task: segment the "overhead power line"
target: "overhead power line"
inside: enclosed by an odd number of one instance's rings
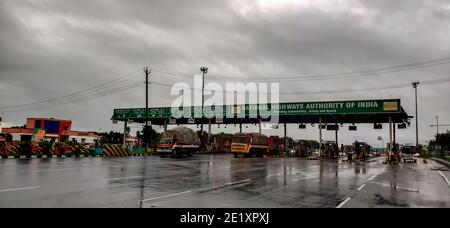
[[[118,91],[126,89],[130,86],[134,86],[136,87],[140,84],[142,84],[142,80],[137,81],[132,77],[135,77],[137,72],[140,72],[140,68],[139,70],[123,75],[114,79],[89,88],[84,90],[79,91],[62,96],[57,97],[34,102],[30,103],[15,105],[4,106],[0,106],[0,110],[22,108],[26,108],[44,104],[49,103],[58,103],[71,101],[79,99],[85,97],[94,97],[97,95],[101,95],[111,93],[115,93]]]
[[[279,95],[302,95],[323,94],[344,93],[357,92],[370,91],[383,90],[392,89],[409,88],[411,83],[402,83],[400,84],[377,87],[373,87],[354,89],[330,90],[317,91],[299,92],[280,92]],[[440,78],[438,79],[429,80],[425,81],[420,81],[421,85],[431,85],[443,83],[450,82],[450,78]],[[176,86],[169,84],[156,82],[152,82],[152,84],[164,87],[186,89],[186,88],[180,86]],[[257,92],[239,92],[219,90],[213,91],[215,90],[204,90],[210,92],[229,93],[246,94],[253,93]],[[188,88],[192,91],[201,91],[201,89],[195,88]],[[265,93],[259,93],[262,94],[267,94]],[[271,93],[266,93],[269,94]]]
[[[4,111],[6,110],[36,107],[47,104],[63,104],[69,102],[77,102],[102,97],[135,88],[143,84],[140,78],[136,81],[137,74],[141,69],[137,70],[101,84],[91,87],[87,89],[71,93],[66,95],[28,103],[16,105],[0,106],[0,110]],[[450,57],[449,57],[407,64],[367,70],[328,74],[308,75],[288,77],[269,78],[267,77],[253,77],[249,78],[217,76],[208,76],[208,78],[212,78],[217,81],[243,80],[274,81],[310,81],[343,78],[363,77],[394,72],[405,71],[445,64],[450,63]],[[293,95],[316,94],[321,94],[344,93],[366,91],[381,90],[410,87],[409,83],[390,85],[390,86],[355,89],[334,90],[322,91],[294,92],[289,93],[285,92],[280,93],[280,95]],[[152,70],[165,75],[187,78],[192,78],[193,74],[153,67]],[[449,82],[450,78],[442,78],[438,79],[421,81],[421,85],[429,85]],[[174,87],[172,85],[154,81],[153,84],[165,87]],[[231,92],[229,91],[214,91],[217,92]]]
[[[366,77],[371,76],[412,70],[446,64],[450,64],[450,57],[436,59],[394,66],[366,70],[345,72],[341,73],[320,74],[310,75],[303,75],[283,77],[279,75],[275,75],[263,77],[243,77],[220,75],[209,75],[206,80],[215,81],[224,81],[237,80],[248,81],[269,82],[292,81],[304,81],[327,80],[333,79],[352,78]],[[158,68],[153,68],[153,71],[177,77],[192,78],[193,74]]]

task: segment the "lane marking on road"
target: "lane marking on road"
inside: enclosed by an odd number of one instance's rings
[[[32,187],[26,187],[20,188],[8,189],[4,189],[0,190],[0,194],[2,192],[7,192],[16,191],[25,190],[38,189],[41,187],[39,186],[36,186]]]
[[[226,186],[234,185],[247,182],[251,181],[251,179],[247,179],[243,180],[234,182],[226,183],[223,185]]]
[[[346,204],[350,199],[351,201],[351,198],[349,197],[340,204],[335,208],[340,208]]]
[[[45,172],[60,171],[66,171],[77,170],[74,168],[65,168],[63,169],[50,169],[36,170],[32,170],[29,172],[34,173]]]
[[[450,182],[449,181],[444,174],[440,171],[438,171],[440,174],[444,179],[450,188]]]
[[[365,184],[361,185],[358,189],[358,191],[360,191],[367,185]]]
[[[153,200],[165,198],[175,196],[181,195],[189,193],[191,193],[191,191],[186,191],[184,192],[176,193],[168,195],[157,197],[147,199],[141,200],[141,202],[145,202]]]
[[[130,176],[130,177],[114,178],[110,179],[106,179],[96,180],[99,181],[114,181],[119,180],[134,179],[138,179],[144,177],[142,176]]]
[[[7,164],[1,164],[1,166],[17,166],[18,164],[9,163]]]
[[[134,167],[138,167],[143,165],[121,165],[119,166],[109,166],[106,168],[121,168]]]
[[[367,180],[370,181],[371,181],[375,179],[378,175],[377,173],[376,175],[374,175]]]

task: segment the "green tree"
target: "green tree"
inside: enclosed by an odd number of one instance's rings
[[[139,132],[138,138],[145,146],[146,142],[149,142],[149,146],[152,147],[154,146],[160,141],[162,134],[161,134],[157,132],[150,126],[146,127],[144,126],[142,130],[142,134]]]
[[[101,138],[100,141],[102,145],[105,144],[121,144],[123,140],[123,133],[111,131],[109,133],[105,132],[104,133],[100,133]]]
[[[445,132],[447,133],[443,133],[435,135],[435,139],[430,141],[429,144],[429,150],[432,151],[436,151],[440,157],[444,155],[444,152],[448,151],[450,148],[450,131]],[[438,149],[440,146],[440,150],[438,152]]]

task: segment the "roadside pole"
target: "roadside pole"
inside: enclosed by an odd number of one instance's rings
[[[389,116],[389,141],[388,156],[388,161],[391,161],[392,145],[392,118],[393,117]]]
[[[322,155],[322,117],[319,117],[319,157],[323,156]]]
[[[287,123],[284,123],[284,135],[285,147],[285,151],[287,155],[288,152],[288,146],[287,131]]]
[[[261,123],[261,119],[259,119],[259,124],[258,122],[259,128],[259,134],[262,134],[262,128]]]
[[[126,146],[127,132],[127,124],[128,120],[125,120],[124,123],[123,139],[123,143],[122,148],[125,149],[126,149],[127,144]]]
[[[337,123],[335,125],[336,127],[335,132],[335,136],[337,151],[335,151],[339,154],[337,155],[340,155],[339,147],[338,138],[338,133],[339,127]]]
[[[168,133],[167,132],[167,120],[165,120],[164,123],[164,134]]]
[[[152,71],[147,68],[149,67],[143,68],[146,75],[146,101],[145,120],[145,129],[144,133],[145,137],[144,136],[145,144],[145,153],[146,155],[149,147],[149,141],[151,141],[151,132],[148,128],[148,99],[149,87],[148,89],[149,83],[149,75],[151,72]]]

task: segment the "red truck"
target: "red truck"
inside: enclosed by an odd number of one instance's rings
[[[254,155],[257,157],[263,157],[263,155],[269,153],[269,148],[268,137],[262,134],[254,133],[238,133],[233,135],[231,143],[231,151],[237,158],[241,153],[245,157],[250,157]]]
[[[285,142],[284,138],[280,138],[279,136],[271,136],[268,138],[269,146],[269,154],[272,155],[277,155],[283,153],[285,149]]]
[[[188,128],[184,127],[177,127],[172,129],[165,133],[157,145],[156,153],[163,156],[165,155],[178,156],[186,155],[191,157],[195,152],[199,150],[200,146],[200,141],[198,137],[194,131]]]

